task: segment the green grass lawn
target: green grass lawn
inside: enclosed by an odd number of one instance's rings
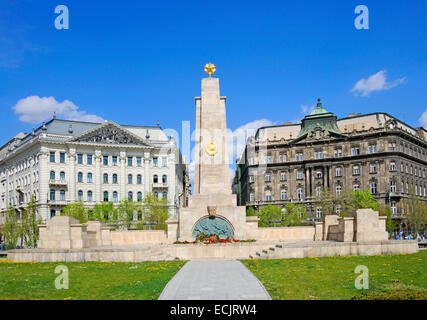
[[[427,249],[416,254],[389,255],[377,256],[355,256],[268,260],[246,260],[242,261],[263,284],[273,299],[281,300],[324,299],[336,300],[357,298],[380,299],[388,298],[395,299],[427,299]],[[356,290],[355,285],[355,278],[360,275],[354,272],[357,265],[365,265],[369,271],[369,290]]]
[[[157,299],[168,282],[184,264],[184,261],[147,262],[137,263],[92,262],[80,263],[11,263],[0,259],[0,299],[77,299],[81,300],[92,299],[98,300],[103,299],[142,299],[146,300]],[[69,273],[69,290],[56,290],[55,285],[55,279],[60,275],[54,273],[57,265],[64,265],[68,267]]]

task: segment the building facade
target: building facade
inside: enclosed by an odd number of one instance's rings
[[[289,124],[259,128],[255,137],[249,138],[242,156],[238,161],[233,188],[241,205],[253,206],[257,209],[268,204],[284,206],[289,202],[305,203],[318,219],[322,216],[321,209],[315,205],[322,191],[327,189],[338,195],[344,191],[369,189],[378,201],[383,205],[390,205],[395,218],[399,218],[398,202],[408,196],[411,186],[415,187],[416,193],[423,201],[427,201],[427,131],[421,127],[416,129],[385,113],[359,114],[340,119],[324,109],[319,99],[316,109],[304,118],[300,124]]]
[[[188,178],[188,170],[174,139],[166,136],[159,126],[141,126],[119,125],[111,121],[103,123],[93,123],[77,121],[62,120],[54,118],[29,134],[19,134],[0,148],[0,212],[4,213],[11,205],[19,214],[23,211],[33,196],[36,202],[39,216],[44,220],[58,214],[67,204],[81,201],[89,207],[101,202],[110,202],[117,203],[126,199],[139,202],[146,194],[151,193],[159,197],[167,198],[169,205],[169,211],[172,216],[178,215],[178,208],[185,203]]]

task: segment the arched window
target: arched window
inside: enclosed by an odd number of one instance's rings
[[[158,197],[158,192],[154,192],[154,195],[157,199]]]
[[[108,175],[109,174],[105,173],[104,172],[103,179],[104,184],[108,184]]]
[[[78,192],[78,201],[83,201],[83,192],[84,191],[80,190]]]
[[[288,190],[285,189],[281,190],[281,200],[287,200],[287,191]]]
[[[138,202],[142,201],[142,192],[138,192],[137,195],[137,201],[140,201]]]
[[[137,184],[142,184],[142,176],[141,175],[137,175]]]
[[[117,184],[118,182],[118,178],[117,174],[113,174],[113,184]]]
[[[108,191],[104,191],[104,195],[103,193],[104,197],[103,196],[104,199],[103,200],[104,202],[108,202],[109,200],[109,196]]]
[[[132,184],[133,182],[133,178],[132,174],[129,174],[128,177],[128,184]]]
[[[83,182],[83,174],[84,173],[80,172],[78,174],[78,182],[81,183]]]
[[[87,194],[87,198],[88,202],[92,202],[93,200],[93,195],[92,191],[88,191]]]
[[[51,171],[50,174],[50,180],[55,180],[55,171]]]
[[[60,179],[61,181],[65,181],[65,172],[61,171],[60,174]]]
[[[163,199],[167,199],[168,193],[167,195],[167,191],[163,191],[162,195]]]
[[[93,177],[92,173],[88,173],[87,176],[87,181],[88,183],[92,183],[93,181]]]
[[[133,193],[134,192],[130,191],[128,193],[128,199],[129,201],[133,201]]]
[[[60,190],[60,199],[61,201],[65,201],[66,200],[65,197],[65,190]]]
[[[113,194],[113,202],[118,202],[118,195],[117,191],[114,191]]]
[[[50,190],[50,199],[51,201],[55,201],[55,190],[51,189],[53,190]]]
[[[153,177],[153,183],[158,183],[158,177],[159,176],[155,175]]]
[[[167,183],[167,175],[163,175],[162,178],[162,183]]]
[[[303,201],[304,197],[303,193],[303,189],[302,188],[298,188],[297,191],[297,197],[298,201]]]

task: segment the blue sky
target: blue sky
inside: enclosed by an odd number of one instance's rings
[[[72,117],[88,119],[99,118],[112,120],[120,124],[155,125],[158,119],[163,128],[181,129],[181,120],[190,120],[193,126],[195,117],[194,97],[200,95],[200,79],[205,76],[202,66],[211,60],[216,65],[221,84],[221,94],[227,96],[227,122],[231,131],[265,118],[262,123],[281,123],[301,119],[320,96],[325,108],[341,117],[354,113],[387,112],[415,127],[421,125],[421,118],[427,107],[427,22],[425,18],[427,4],[426,0],[396,1],[214,1],[77,1],[8,1],[0,2],[0,145],[20,131],[27,132],[42,118],[51,119],[51,113],[24,109],[29,114],[16,114],[13,108],[20,100],[33,96],[53,99],[43,102],[50,106],[57,104],[62,111],[73,107]],[[61,4],[69,6],[70,30],[58,30],[54,28],[55,7]],[[355,7],[364,3],[369,9],[369,30],[358,30],[354,27]],[[29,108],[39,100],[23,100]],[[360,90],[351,92],[357,83]],[[424,125],[427,126],[427,112]]]

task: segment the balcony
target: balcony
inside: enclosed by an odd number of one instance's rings
[[[153,183],[152,186],[153,189],[163,189],[168,188],[168,183]]]
[[[67,181],[63,179],[58,179],[60,180],[49,180],[49,185],[54,186],[67,186]]]
[[[50,205],[59,206],[66,206],[70,203],[69,202],[68,200],[48,200],[48,204]]]

